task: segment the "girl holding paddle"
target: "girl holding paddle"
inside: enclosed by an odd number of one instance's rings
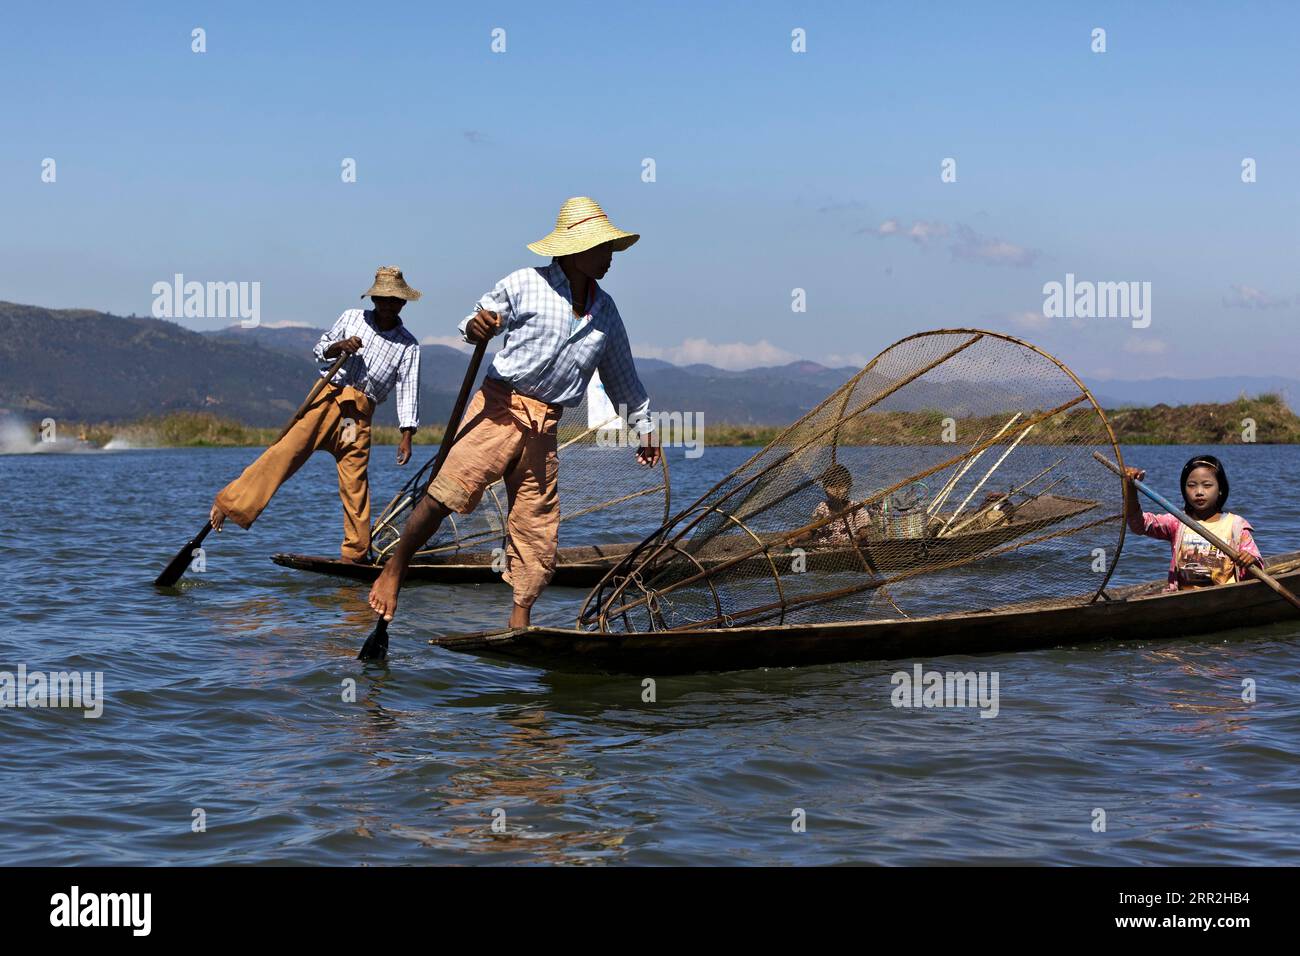
[[[1180,481],[1186,513],[1239,552],[1236,560],[1173,515],[1143,512],[1138,502],[1135,482],[1145,479],[1145,470],[1133,467],[1125,467],[1125,510],[1130,531],[1171,542],[1172,554],[1169,572],[1169,590],[1180,590],[1228,583],[1245,579],[1249,565],[1260,563],[1261,557],[1248,521],[1238,515],[1223,511],[1229,492],[1228,478],[1221,462],[1212,455],[1199,455],[1189,460],[1182,469]]]

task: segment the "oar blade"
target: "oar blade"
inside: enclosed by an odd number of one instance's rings
[[[381,616],[377,621],[375,627],[363,645],[357,657],[360,661],[371,661],[382,660],[387,656],[388,646],[388,622]]]
[[[444,439],[432,464],[429,482],[437,475],[452,445],[457,439],[457,429],[463,417],[470,393],[487,346],[487,340],[483,340],[476,345],[446,427]],[[375,661],[385,659],[388,649],[388,622],[381,616],[359,652],[357,659],[363,661]],[[427,481],[421,490],[421,496],[427,490]]]
[[[184,574],[193,559],[193,553],[200,545],[212,527],[210,520],[198,534],[180,549],[154,581],[154,585],[160,587],[173,587]]]

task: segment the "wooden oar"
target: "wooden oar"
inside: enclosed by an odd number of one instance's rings
[[[472,356],[458,396],[451,412],[437,456],[433,463],[428,480],[424,486],[426,494],[429,484],[438,474],[453,444],[458,437],[457,432],[488,343],[485,339],[478,343]],[[377,620],[375,627],[364,643],[358,655],[357,660],[378,660],[386,657],[388,646],[387,622],[381,614]]]
[[[1041,478],[1066,459],[1063,456],[1053,463],[1032,478],[1013,488],[1007,493],[1005,498],[993,502],[987,505],[949,530],[946,534],[954,536],[1004,501],[1010,504],[1010,499]],[[1030,497],[1023,505],[1040,497],[1065,478],[1061,478],[1051,484],[1042,491]]]
[[[985,475],[974,487],[937,533],[935,537],[942,537],[952,523],[957,519],[974,496],[984,485],[997,469],[1015,449],[1023,438],[1035,427],[1032,425],[1020,432],[1011,444],[997,460]]]
[[[1203,524],[1187,515],[1158,493],[1137,479],[1127,479],[1132,481],[1136,488],[1167,511],[1187,527],[1195,531],[1213,545],[1236,561],[1240,561],[1242,556],[1238,550],[1206,528]],[[1247,571],[1298,609],[1300,609],[1300,599],[1267,573],[1256,562],[1246,566]],[[1122,478],[1126,477],[1115,462],[1109,460],[1098,452],[1094,452],[1093,457]]]
[[[198,534],[179,550],[155,580],[155,586],[164,587],[173,586],[184,574],[193,558],[193,553],[212,529],[212,522],[208,520]],[[281,432],[273,444],[282,439],[302,416],[310,406],[327,382],[331,380],[351,353],[343,353],[316,383],[307,397]]]
[[[932,518],[937,517],[939,511],[956,485],[966,473],[982,456],[989,446],[985,446],[979,453],[968,459],[963,467],[945,487],[941,495],[937,496],[926,511]],[[1009,429],[1023,415],[1017,411],[1005,425],[994,434],[992,441],[994,441]],[[972,446],[972,450],[980,446],[984,431],[982,431],[980,436]]]
[[[927,507],[927,515],[933,516],[947,499],[953,488],[973,462],[967,461],[963,467],[955,471],[934,496],[931,502]],[[984,428],[971,448],[978,447],[988,430]]]

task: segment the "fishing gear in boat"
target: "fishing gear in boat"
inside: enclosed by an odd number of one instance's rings
[[[433,636],[428,643],[442,649],[558,671],[659,675],[907,658],[913,660],[942,655],[1005,652],[1105,642],[1166,640],[1295,620],[1295,610],[1255,580],[1211,587],[1169,591],[1164,575],[1158,580],[1106,590],[1105,599],[1086,603],[1073,599],[919,617],[772,626],[739,626],[636,633],[613,633],[567,627],[546,626]],[[1300,589],[1300,551],[1269,558],[1265,572],[1284,586]]]
[[[961,329],[919,333],[890,346],[830,396],[629,552],[591,593],[577,619],[579,629],[626,633],[882,620],[972,611],[1002,603],[1089,602],[1102,593],[1118,559],[1124,538],[1122,484],[1091,455],[1102,450],[1121,460],[1112,429],[1088,388],[1058,359],[1022,340],[995,332]],[[1031,491],[1048,474],[1054,481]]]

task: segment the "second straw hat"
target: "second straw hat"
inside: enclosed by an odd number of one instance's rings
[[[361,299],[368,296],[393,297],[411,301],[415,301],[421,298],[421,293],[408,285],[405,280],[401,269],[395,266],[381,266],[376,273],[374,282],[370,288],[362,294]]]

